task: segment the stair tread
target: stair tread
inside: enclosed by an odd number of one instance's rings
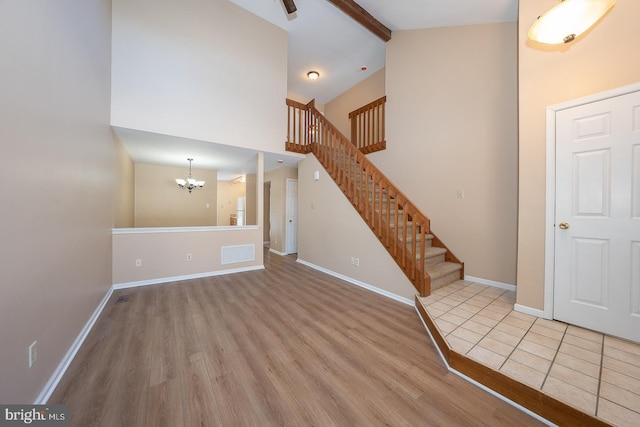
[[[425,248],[425,260],[429,260],[430,258],[434,258],[442,255],[448,253],[447,249],[439,247],[427,246]],[[418,258],[420,254],[419,241],[416,243],[418,247],[416,253],[416,258]],[[408,249],[412,250],[412,245],[410,241],[407,245]]]
[[[462,265],[458,263],[447,262],[439,263],[427,266],[427,270],[432,279],[433,280],[451,273],[461,270]]]

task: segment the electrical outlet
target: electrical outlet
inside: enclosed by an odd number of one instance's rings
[[[28,355],[29,369],[34,364],[37,358],[37,341],[35,341],[29,346],[28,351]]]
[[[457,190],[457,199],[464,199],[464,190]]]
[[[192,255],[191,253],[187,253],[186,256],[186,260],[188,261],[192,261]]]
[[[352,264],[355,266],[359,266],[359,258],[355,257],[353,257],[352,260]]]
[[[142,260],[140,259],[136,259],[135,262],[135,266],[137,267],[141,267],[142,265]]]

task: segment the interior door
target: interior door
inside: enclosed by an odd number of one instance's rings
[[[640,91],[556,112],[556,192],[554,298],[554,318],[562,321],[635,341],[640,343]]]
[[[286,191],[287,195],[286,204],[286,253],[288,254],[297,253],[297,229],[298,221],[297,217],[298,213],[298,181],[294,179],[287,179],[286,184]]]

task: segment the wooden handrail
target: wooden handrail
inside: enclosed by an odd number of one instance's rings
[[[397,263],[421,295],[425,296],[430,294],[431,279],[426,269],[426,245],[427,237],[430,233],[430,220],[353,144],[315,108],[313,101],[306,105],[287,99],[289,114],[287,149],[291,151],[307,153],[311,152],[316,156]]]
[[[385,131],[385,113],[386,95],[349,113],[349,118],[351,122],[351,142],[354,144],[365,154],[385,149],[386,148]]]

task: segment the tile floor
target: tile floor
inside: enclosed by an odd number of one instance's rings
[[[453,350],[538,389],[583,411],[618,426],[640,426],[640,345],[560,322],[547,320],[514,311],[515,292],[466,281],[459,281],[435,291],[429,296],[421,299],[428,312]]]

